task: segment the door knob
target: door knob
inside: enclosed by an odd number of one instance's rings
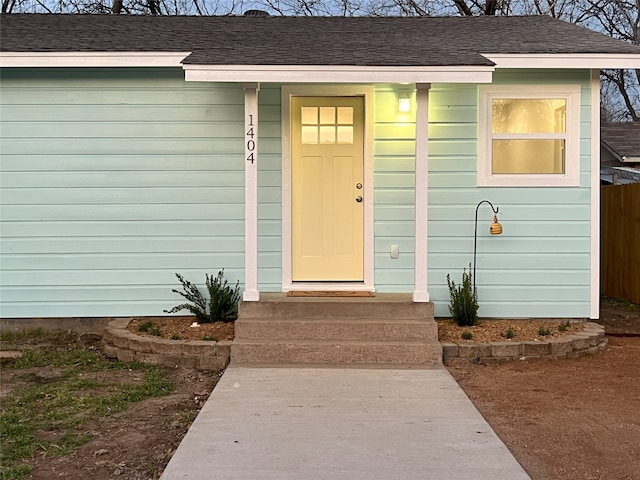
[[[356,202],[361,203],[363,201],[363,197],[361,196],[357,196],[356,198]]]
[[[361,183],[357,183],[356,186],[357,189],[362,189],[363,185]]]

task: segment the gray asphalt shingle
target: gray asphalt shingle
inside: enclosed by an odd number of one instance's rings
[[[183,63],[219,65],[324,65],[385,66],[493,65],[480,54],[498,53],[529,54],[640,53],[640,48],[578,26],[543,16],[513,17],[488,16],[476,17],[250,17],[82,15],[11,14],[0,16],[0,51],[9,52],[124,52],[184,51],[193,52]]]
[[[618,123],[603,123],[601,126],[601,140],[606,144],[621,157],[640,157],[640,122],[622,122]]]

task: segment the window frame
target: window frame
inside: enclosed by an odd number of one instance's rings
[[[507,187],[522,186],[542,187],[551,186],[580,186],[580,109],[581,89],[580,85],[488,85],[479,87],[478,138],[478,186],[503,186]],[[492,150],[494,137],[492,131],[492,100],[497,99],[552,99],[564,99],[566,103],[566,126],[564,134],[553,134],[555,138],[562,138],[565,142],[564,173],[542,174],[493,174],[492,169]],[[518,134],[517,138],[528,139],[539,139],[545,136],[540,134]],[[505,134],[496,134],[497,138]]]

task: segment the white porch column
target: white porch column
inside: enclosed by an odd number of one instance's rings
[[[429,296],[427,285],[427,244],[428,224],[427,220],[428,212],[428,122],[429,94],[430,84],[416,84],[416,101],[417,109],[416,113],[415,154],[415,234],[414,285],[413,302],[429,302]]]
[[[245,289],[242,296],[244,301],[259,301],[258,280],[258,182],[257,178],[258,158],[258,99],[259,83],[248,83],[244,85],[245,109],[245,182]]]

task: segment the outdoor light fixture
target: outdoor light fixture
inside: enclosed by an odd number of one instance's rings
[[[475,212],[474,235],[473,269],[473,292],[475,292],[476,286],[476,263],[477,241],[478,212],[479,208],[483,203],[487,203],[491,208],[494,214],[492,222],[490,226],[489,231],[491,235],[498,235],[502,234],[503,230],[502,225],[498,222],[497,215],[500,207],[494,207],[490,201],[486,200],[483,200],[477,204]]]
[[[411,108],[411,99],[405,94],[401,94],[401,95],[398,100],[398,111],[402,113],[406,113],[410,112]]]

